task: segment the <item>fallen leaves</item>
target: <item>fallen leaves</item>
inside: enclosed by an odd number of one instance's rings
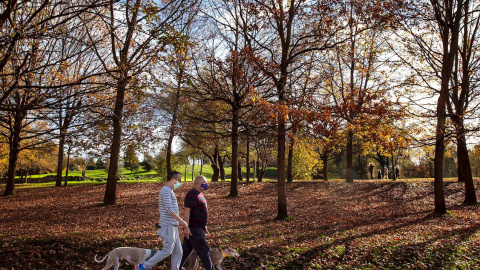
[[[210,183],[210,189],[205,193],[210,209],[209,230],[223,249],[227,246],[236,249],[241,256],[238,260],[226,258],[223,264],[223,269],[363,269],[367,268],[386,269],[480,268],[480,221],[479,206],[462,206],[463,187],[462,183],[450,182],[445,184],[449,214],[441,217],[432,215],[433,205],[433,188],[430,182],[390,182],[358,181],[352,184],[336,181],[324,182],[308,182],[287,184],[288,204],[289,215],[293,217],[291,221],[273,221],[277,210],[276,183],[239,184],[240,198],[225,198],[229,192],[228,183]],[[104,265],[93,262],[95,254],[104,255],[114,248],[120,246],[132,246],[148,248],[160,248],[162,244],[153,225],[158,218],[157,194],[161,187],[160,183],[127,183],[118,185],[118,206],[100,206],[105,186],[100,185],[53,188],[20,189],[17,196],[0,197],[0,269],[101,269]],[[176,192],[180,206],[189,187],[187,183]],[[158,265],[156,269],[169,269],[169,259]],[[217,248],[214,242],[210,239],[211,248]],[[124,263],[122,269],[133,269]]]

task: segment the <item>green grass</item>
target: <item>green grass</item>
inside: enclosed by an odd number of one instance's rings
[[[133,172],[127,169],[123,169],[118,175],[119,176],[128,177],[128,180],[119,180],[119,183],[127,183],[132,181],[145,183],[150,182],[163,181],[158,176],[156,171],[143,171]],[[98,170],[87,170],[86,174],[87,180],[77,181],[69,180],[67,186],[83,185],[91,185],[106,184],[105,180],[108,176],[108,172],[102,169]],[[19,183],[14,186],[17,188],[37,188],[54,187],[56,183],[55,181],[50,181],[39,183],[29,183],[27,178],[27,183]],[[187,166],[181,166],[173,168],[183,174],[182,181],[192,181],[192,165]],[[213,175],[213,168],[209,165],[204,165],[203,168],[202,173],[209,181]],[[268,167],[264,177],[266,179],[272,179],[276,178],[276,168],[272,167]],[[47,176],[55,176],[57,173],[45,174],[29,175],[28,178],[34,179],[43,178]],[[225,167],[225,175],[226,181],[231,181],[231,167]],[[82,171],[69,171],[69,177],[77,177],[82,176]],[[194,168],[193,177],[200,175],[200,166],[196,165]],[[245,181],[246,168],[242,168],[242,173]],[[253,168],[250,169],[250,181],[253,177]],[[0,189],[4,188],[6,184],[0,184]],[[149,178],[140,179],[146,176]],[[186,170],[186,178],[185,175],[185,168]],[[65,176],[65,171],[62,175]],[[151,177],[156,175],[156,177]]]

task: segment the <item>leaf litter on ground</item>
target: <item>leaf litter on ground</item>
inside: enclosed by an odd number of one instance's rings
[[[471,269],[480,269],[480,222],[479,205],[467,206],[462,204],[465,184],[451,181],[445,182],[445,196],[449,213],[439,216],[433,214],[434,198],[432,181],[379,181],[361,180],[354,183],[346,183],[342,181],[314,181],[287,183],[287,201],[290,218],[285,221],[277,221],[277,185],[273,182],[247,184],[243,182],[239,184],[239,198],[227,198],[230,189],[229,182],[210,183],[210,188],[205,193],[209,209],[209,231],[213,234],[207,237],[212,248],[218,248],[213,240],[213,236],[222,248],[234,248],[242,256],[238,259],[226,258],[223,264],[223,269]],[[20,189],[17,196],[0,197],[0,269],[100,269],[105,265],[94,263],[95,253],[102,257],[115,247],[126,246],[159,249],[163,246],[154,225],[158,218],[157,195],[163,183],[120,183],[117,189],[117,205],[102,206],[104,185],[89,185],[55,188]],[[184,184],[176,193],[181,209],[185,194],[191,186]],[[170,269],[170,263],[168,258],[153,269]],[[124,261],[121,269],[134,269]]]

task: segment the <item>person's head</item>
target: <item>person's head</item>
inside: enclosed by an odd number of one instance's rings
[[[196,189],[202,192],[208,189],[208,186],[206,178],[202,175],[200,175],[195,178],[194,187]]]
[[[181,183],[180,181],[181,181],[182,176],[180,172],[176,171],[171,171],[173,172],[168,173],[167,178],[167,182],[173,184],[173,187],[176,188],[180,187]]]

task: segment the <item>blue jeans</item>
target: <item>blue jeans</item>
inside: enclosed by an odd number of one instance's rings
[[[214,270],[210,257],[209,253],[210,249],[206,240],[205,232],[203,228],[199,227],[190,227],[191,234],[188,240],[185,236],[182,247],[184,252],[182,258],[180,265],[180,269],[183,265],[192,251],[194,249],[198,255],[203,265],[206,270]]]

